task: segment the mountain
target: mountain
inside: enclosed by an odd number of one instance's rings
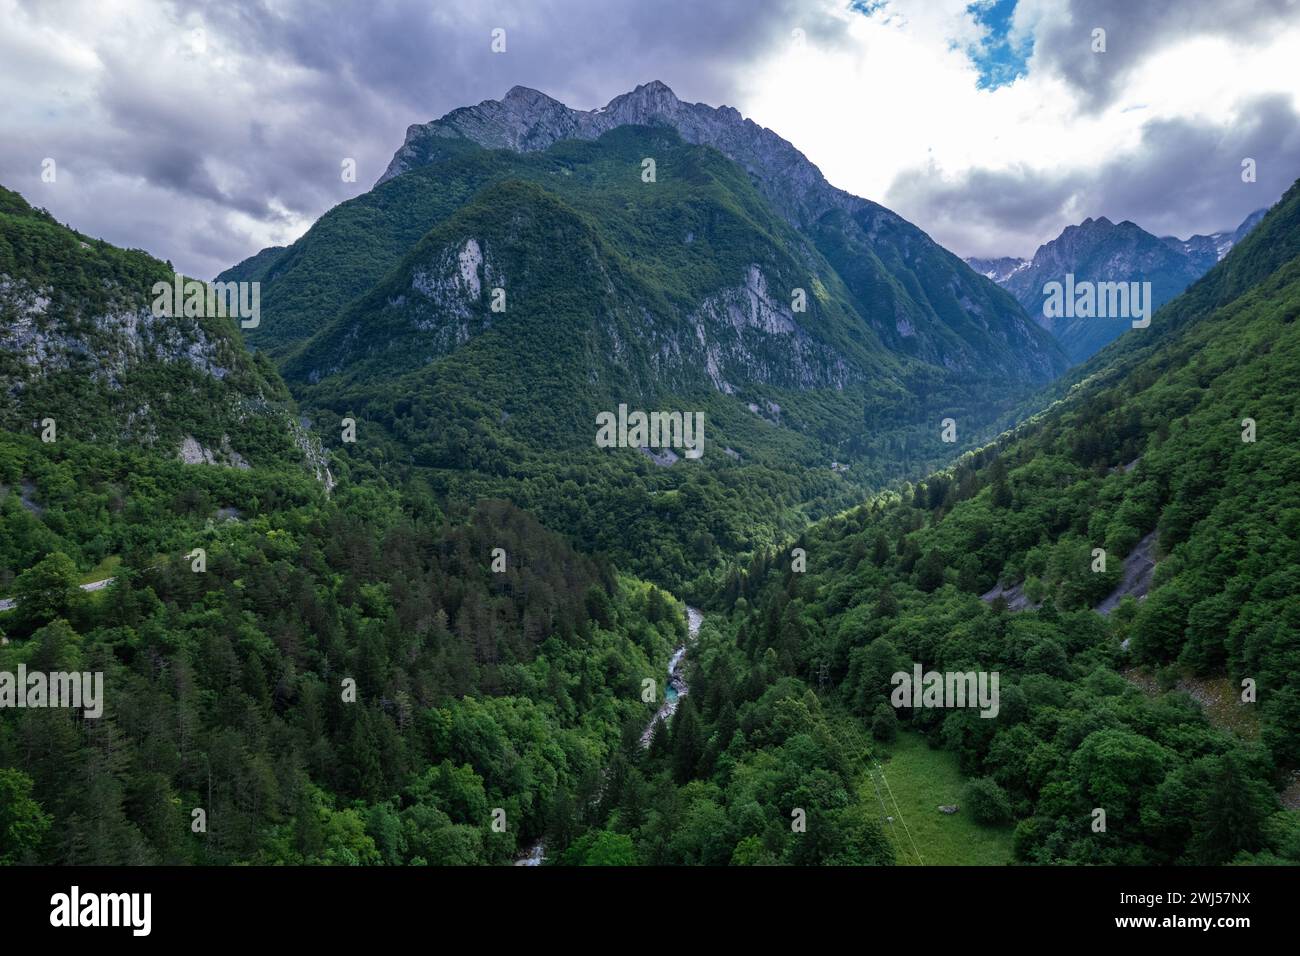
[[[310,463],[324,480],[326,471],[318,446],[297,423],[288,392],[270,363],[247,352],[232,318],[161,317],[152,310],[154,282],[174,283],[172,268],[140,251],[119,249],[66,228],[13,192],[0,187],[0,425],[9,430],[40,435],[48,418],[54,421],[53,439],[133,445],[187,460],[246,468],[251,464]]]
[[[542,361],[550,372],[584,379],[601,408],[616,397],[645,403],[665,394],[708,391],[730,396],[759,385],[791,390],[842,389],[878,381],[899,384],[904,363],[894,359],[850,309],[834,272],[756,197],[745,180],[716,154],[669,140],[665,132],[621,127],[597,142],[517,162],[517,176],[488,186],[422,238],[398,267],[283,363],[288,379],[315,383],[334,375],[349,382],[371,381],[423,368],[463,348],[480,354],[484,362]],[[661,180],[647,197],[639,179],[625,176],[648,147],[657,150]],[[498,397],[512,416],[528,416],[542,407],[535,393],[519,394],[516,380]],[[806,318],[791,307],[795,288],[810,286]],[[492,289],[502,289],[501,309],[493,311]],[[558,163],[569,176],[552,185]]]
[[[960,808],[988,825],[1015,825],[1006,852],[1020,863],[1088,865],[1290,863],[1300,859],[1294,812],[1278,800],[1300,765],[1300,696],[1293,687],[1300,630],[1300,522],[1295,477],[1300,467],[1300,423],[1293,412],[1300,383],[1300,187],[1298,182],[1208,274],[1166,305],[1147,333],[1123,336],[1053,385],[1044,410],[994,442],[899,494],[888,494],[809,529],[796,542],[810,557],[808,573],[792,573],[782,547],[733,572],[721,600],[736,609],[732,638],[709,646],[710,663],[694,680],[709,686],[752,667],[792,698],[813,684],[852,714],[839,733],[868,723],[881,749],[912,745],[917,734],[951,752],[970,781]],[[892,673],[913,669],[1001,675],[998,719],[966,709],[889,707]],[[741,693],[712,705],[703,735],[753,705]],[[761,737],[727,759],[758,767],[780,750]],[[1111,824],[1105,832],[1087,829],[1100,807]]]
[[[1029,260],[1016,257],[982,258],[972,257],[965,260],[973,269],[1001,286],[1012,275],[1029,265]]]
[[[220,277],[261,282],[263,320],[247,340],[273,357],[314,421],[364,420],[365,443],[339,448],[341,454],[377,454],[423,475],[454,498],[506,497],[644,577],[677,588],[724,553],[745,553],[814,516],[846,505],[865,488],[946,460],[954,451],[1005,425],[1011,409],[1067,365],[1059,347],[1004,293],[887,209],[832,188],[790,144],[730,110],[682,103],[662,84],[648,84],[597,111],[579,112],[525,88],[411,130],[388,171],[371,191],[333,209],[286,250],[266,250]],[[699,463],[679,463],[679,455],[596,448],[595,417],[623,406],[704,413],[712,451]],[[940,438],[944,418],[959,422],[956,446]],[[675,511],[676,496],[716,506]],[[739,482],[759,491],[733,498]]]
[[[1190,285],[1200,275],[1193,261],[1131,222],[1114,223],[1103,217],[1065,228],[1061,235],[1037,250],[1029,265],[1008,278],[1003,284],[1038,322],[1055,336],[1074,362],[1083,360],[1132,326],[1130,316],[1049,318],[1044,315],[1044,285],[1052,281],[1064,283],[1066,274],[1073,274],[1075,282],[1151,282],[1152,311]]]
[[[503,99],[456,110],[436,121],[412,127],[379,183],[441,158],[450,140],[465,139],[489,148],[526,152],[543,150],[562,139],[592,139],[621,126],[671,126],[688,143],[711,146],[740,165],[778,214],[808,237],[840,273],[864,318],[890,348],[949,368],[963,370],[994,369],[1013,380],[1045,381],[1060,371],[1059,357],[1029,327],[1015,309],[985,284],[971,280],[952,255],[911,224],[884,207],[831,186],[804,154],[773,132],[742,117],[734,108],[682,102],[662,81],[642,85],[593,111],[577,111],[533,89],[513,87]]]
[[[1268,210],[1264,208],[1252,213],[1232,232],[1220,232],[1208,235],[1195,235],[1185,240],[1170,236],[1162,237],[1161,241],[1182,252],[1194,261],[1198,268],[1207,271],[1217,263],[1257,225]]]
[[[840,273],[864,319],[890,348],[948,368],[972,374],[994,372],[1009,381],[1046,381],[1063,369],[1064,359],[998,290],[970,277],[954,257],[918,229],[885,208],[830,186],[815,166],[789,143],[730,108],[683,103],[663,84],[655,81],[622,95],[596,111],[576,111],[534,90],[515,86],[504,98],[453,111],[437,121],[409,127],[404,143],[371,193],[336,208],[274,262],[267,271],[266,310],[276,317],[291,299],[286,315],[249,336],[260,347],[282,353],[318,327],[324,317],[360,293],[366,282],[376,282],[420,235],[483,182],[491,172],[465,165],[463,146],[472,143],[494,151],[539,152],[565,139],[592,139],[622,126],[670,126],[687,143],[711,146],[740,165],[775,211],[804,235]],[[413,198],[410,187],[394,192],[382,189],[405,173],[434,163],[445,171],[445,195]],[[303,271],[327,276],[324,287],[294,280]]]
[[[517,154],[461,144],[453,169],[468,161],[497,174],[421,238],[385,277],[281,361],[284,375],[315,420],[364,420],[365,447],[339,449],[347,455],[385,444],[385,455],[421,472],[454,497],[505,497],[535,511],[544,522],[645,576],[677,588],[724,553],[749,550],[816,513],[846,505],[865,483],[881,480],[918,460],[938,463],[953,451],[939,439],[939,419],[950,414],[963,423],[962,441],[972,441],[1019,389],[955,374],[890,350],[860,317],[836,270],[766,202],[740,168],[714,150],[685,143],[668,127],[618,127],[595,141],[563,141],[540,153]],[[707,423],[706,450],[699,462],[680,462],[681,447],[651,456],[632,449],[601,449],[594,442],[596,416],[621,407],[703,413]],[[435,164],[398,177],[376,191],[420,186],[441,196],[448,171]],[[639,160],[650,153],[657,159],[657,182],[642,183]]]
[[[1067,227],[1058,238],[1040,247],[1031,259],[966,259],[968,264],[1012,293],[1029,314],[1058,340],[1072,361],[1081,362],[1131,327],[1130,317],[1046,317],[1044,285],[1051,282],[1065,283],[1067,273],[1077,282],[1151,282],[1151,312],[1181,292],[1212,267],[1259,222],[1266,210],[1257,210],[1234,231],[1179,240],[1171,236],[1158,239],[1128,220],[1117,224],[1103,217]]]

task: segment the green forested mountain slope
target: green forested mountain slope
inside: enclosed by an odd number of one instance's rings
[[[275,356],[294,348],[323,326],[346,305],[383,278],[427,231],[457,208],[482,186],[501,177],[505,171],[492,153],[463,142],[437,171],[372,190],[325,213],[304,236],[289,246],[267,249],[221,274],[218,279],[252,279],[262,282],[264,323],[244,333],[251,344]]]
[[[887,740],[898,720],[958,754],[965,774],[984,781],[970,800],[1016,821],[1015,856],[1025,862],[1150,863],[1300,860],[1300,833],[1294,812],[1279,809],[1276,794],[1300,763],[1300,696],[1292,678],[1300,664],[1300,492],[1300,429],[1294,404],[1300,381],[1300,191],[1294,187],[1255,232],[1199,283],[1163,309],[1148,338],[1132,335],[1096,356],[1076,387],[1034,420],[899,497],[887,497],[813,527],[794,544],[806,550],[808,572],[793,573],[788,552],[770,554],[730,580],[722,601],[734,610],[734,649],[702,661],[703,680],[725,682],[717,701],[704,706],[700,737],[735,761],[753,763],[772,748],[764,738],[732,734],[733,720],[764,692],[744,674],[786,675],[793,688],[823,686],[822,707],[844,708]],[[1001,708],[997,719],[982,719],[973,710],[891,708],[891,674],[916,663],[928,670],[1001,672]],[[1093,611],[1124,579],[1124,560],[1151,533],[1156,565],[1149,595],[1124,598],[1108,617]],[[998,584],[1020,587],[1041,610],[1009,611],[1006,598],[980,600]],[[1256,442],[1243,442],[1243,417],[1256,422]],[[1106,571],[1094,572],[1094,547],[1106,550]],[[1097,807],[1106,810],[1107,830],[1092,830]],[[1153,698],[1141,675],[1154,672],[1160,693]],[[1242,703],[1243,680],[1255,689],[1255,701]],[[1208,714],[1175,685],[1210,703]]]
[[[318,450],[296,427],[287,390],[267,360],[249,355],[231,318],[155,317],[151,310],[153,284],[175,280],[171,267],[139,251],[119,249],[58,224],[45,211],[32,209],[19,194],[0,188],[0,426],[12,431],[41,434],[45,419],[55,420],[54,437],[115,444],[121,440],[175,457],[188,437],[223,463],[270,463],[311,460],[323,474]]]
[[[626,125],[673,129],[686,142],[713,148],[735,163],[777,214],[809,240],[839,269],[861,317],[892,348],[960,376],[987,376],[1012,383],[1045,381],[1064,368],[1064,357],[1049,336],[1034,326],[1009,296],[932,241],[924,232],[884,207],[831,186],[812,162],[790,143],[731,108],[683,102],[662,82],[652,81],[620,95],[598,110],[576,111],[536,90],[515,86],[502,98],[455,110],[436,121],[412,126],[379,185],[443,159],[462,142],[523,153],[545,151],[564,140],[594,140]]]
[[[256,281],[265,282],[270,271],[279,261],[288,248],[280,245],[266,248],[222,273],[222,278],[227,280],[244,281]]]
[[[491,152],[457,139],[448,155],[380,185],[372,195],[397,217],[416,205],[446,213],[394,268],[291,354],[280,353],[285,375],[317,422],[364,421],[363,438],[339,451],[435,472],[429,480],[459,498],[507,496],[591,550],[611,554],[621,565],[676,588],[735,553],[747,553],[890,478],[948,460],[954,447],[939,440],[941,418],[959,420],[958,442],[970,444],[1026,390],[998,374],[960,375],[886,347],[831,264],[760,195],[742,169],[711,148],[685,144],[671,128],[622,126],[593,141],[564,140],[539,153]],[[635,451],[594,448],[595,415],[624,403],[632,409],[702,411],[707,423],[704,459],[661,467]],[[341,206],[266,272],[270,277],[293,255],[303,283],[356,212]],[[656,182],[641,181],[641,158],[656,159]],[[447,197],[487,182],[453,208]],[[268,306],[265,335],[280,320]]]
[[[870,378],[898,382],[902,365],[859,320],[834,272],[758,195],[738,167],[710,149],[685,145],[670,130],[622,127],[594,142],[566,142],[542,154],[508,155],[516,174],[475,194],[453,216],[430,231],[397,268],[285,365],[290,379],[319,377],[367,363],[377,352],[387,372],[417,368],[477,335],[481,327],[459,328],[457,311],[466,306],[482,313],[481,320],[512,332],[515,315],[550,309],[548,328],[554,347],[569,339],[591,340],[584,361],[597,375],[612,366],[631,396],[703,386],[726,393],[750,385],[772,384],[789,388],[833,388]],[[481,248],[495,244],[502,260],[479,266],[481,285],[501,287],[507,296],[504,311],[492,314],[486,294],[447,302],[428,283],[441,278],[432,259],[471,238]],[[751,267],[762,275],[747,292],[760,314],[735,314],[731,301],[713,302],[719,294],[748,284]],[[584,328],[543,297],[542,282],[551,297],[567,296],[562,308],[590,317],[593,328]],[[639,159],[650,152],[656,157],[656,183],[641,182]],[[807,313],[792,311],[795,288],[806,290]],[[750,301],[735,304],[750,313]],[[556,263],[552,275],[541,264]],[[449,338],[444,324],[460,334]],[[375,368],[356,377],[374,377]]]

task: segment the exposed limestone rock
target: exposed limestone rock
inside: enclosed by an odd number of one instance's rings
[[[50,315],[50,290],[38,290],[0,274],[0,349],[16,357],[30,371],[25,379],[8,382],[11,392],[22,388],[25,382],[52,371],[82,368],[93,381],[105,381],[111,389],[120,389],[120,380],[132,365],[151,358],[164,362],[182,362],[209,376],[222,380],[228,373],[220,342],[206,335],[198,319],[155,317],[148,307],[122,308],[91,317],[83,323]]]
[[[216,452],[200,444],[193,436],[185,435],[177,455],[186,464],[204,464],[236,468],[244,471],[251,467],[243,457],[231,447],[229,436],[223,434],[221,444]]]
[[[1156,540],[1156,532],[1152,531],[1140,540],[1124,561],[1122,580],[1119,586],[1094,609],[1105,617],[1117,608],[1125,597],[1132,596],[1139,600],[1145,599],[1152,581],[1156,564],[1154,555]]]
[[[995,587],[981,596],[981,600],[991,604],[999,597],[1005,598],[1007,610],[1014,612],[1029,610],[1036,610],[1041,607],[1041,602],[1035,603],[1030,601],[1023,588],[1023,581],[1005,589],[1000,581]]]
[[[681,458],[672,449],[666,448],[657,451],[653,449],[645,446],[641,446],[637,449],[644,454],[657,465],[661,467],[670,467],[676,463]]]
[[[297,421],[291,420],[289,424],[295,444],[303,454],[317,481],[323,485],[327,494],[333,490],[337,483],[330,470],[328,453],[323,449],[317,436],[310,429],[310,422],[305,418]]]

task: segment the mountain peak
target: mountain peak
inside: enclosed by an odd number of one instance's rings
[[[1078,280],[1110,282],[1149,281],[1152,286],[1152,304],[1156,307],[1168,301],[1215,265],[1264,216],[1261,210],[1250,215],[1236,233],[1219,233],[1182,240],[1171,236],[1158,238],[1126,218],[1115,224],[1105,217],[1089,217],[1076,225],[1066,226],[1060,235],[1039,247],[1030,261],[1007,259],[967,259],[967,263],[1005,288],[1040,325],[1056,336],[1074,361],[1083,361],[1122,332],[1124,324],[1074,320],[1052,320],[1043,315],[1043,284],[1072,273]]]
[[[515,85],[509,89],[500,102],[543,100],[555,102],[552,98],[535,89],[520,85]]]
[[[631,100],[646,102],[675,104],[681,102],[671,88],[661,81],[654,80],[647,83],[639,85],[629,92],[619,95],[609,102],[611,106],[617,102]]]
[[[513,87],[502,101],[488,100],[474,106],[457,109],[430,123],[410,126],[405,140],[376,186],[416,167],[436,160],[446,139],[464,138],[486,148],[528,152],[544,150],[560,139],[595,139],[613,128],[632,125],[666,125],[675,128],[687,143],[713,146],[737,161],[761,183],[760,187],[788,220],[807,225],[833,209],[849,212],[866,202],[830,186],[815,165],[789,142],[747,119],[733,108],[683,102],[662,80],[651,80],[611,99],[606,106],[587,111],[573,109],[546,95],[522,86]],[[789,180],[794,179],[801,188],[791,191]]]
[[[660,80],[653,80],[647,83],[638,85],[632,92],[637,93],[644,91],[651,94],[667,94],[675,97],[675,95],[669,86]]]
[[[672,119],[680,112],[684,104],[666,84],[658,80],[639,85],[631,91],[615,97],[598,113],[619,116],[624,123],[638,124],[656,118]]]

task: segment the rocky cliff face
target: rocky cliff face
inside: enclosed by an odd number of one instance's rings
[[[593,139],[610,130],[626,125],[671,126],[688,143],[712,146],[744,167],[773,206],[792,222],[807,228],[833,208],[849,213],[876,205],[830,186],[819,171],[799,150],[775,133],[744,118],[736,109],[681,102],[667,85],[655,80],[613,99],[604,107],[590,111],[577,111],[536,90],[516,85],[501,101],[489,100],[475,106],[456,109],[437,121],[409,127],[405,141],[376,185],[428,162],[438,155],[439,139],[464,138],[485,147],[540,152],[562,139]]]
[[[40,422],[53,419],[55,440],[128,442],[189,463],[236,467],[311,459],[294,441],[289,395],[273,370],[249,355],[230,319],[156,315],[151,307],[153,283],[174,279],[169,267],[141,252],[122,250],[67,229],[8,190],[0,189],[0,426],[30,434],[41,434]]]
[[[1027,267],[1031,261],[1017,257],[1006,257],[988,258],[968,257],[965,261],[973,269],[996,283],[1001,284],[1017,272]]]
[[[1267,212],[1266,208],[1251,213],[1235,230],[1215,233],[1207,235],[1194,235],[1185,240],[1172,236],[1161,237],[1162,242],[1185,255],[1192,260],[1196,268],[1203,274],[1224,258],[1230,250],[1244,238],[1260,221]]]
[[[0,351],[7,352],[12,364],[7,380],[9,396],[19,396],[30,382],[56,372],[79,370],[90,380],[120,392],[129,373],[138,364],[152,361],[184,364],[197,373],[222,381],[235,360],[232,351],[236,344],[208,335],[196,319],[181,317],[157,318],[147,306],[123,302],[100,313],[70,318],[52,303],[53,288],[35,288],[22,279],[0,274]]]
[[[591,111],[577,111],[538,91],[519,86],[512,88],[501,101],[489,100],[475,106],[456,109],[437,121],[408,127],[406,139],[377,185],[420,165],[426,165],[437,151],[439,138],[464,138],[487,148],[504,148],[519,151],[541,151],[563,139],[593,139],[610,130],[627,125],[671,125],[686,142],[712,146],[743,166],[762,183],[784,185],[778,196],[773,189],[763,190],[792,221],[810,223],[832,206],[850,207],[856,199],[829,186],[815,166],[794,147],[773,132],[743,118],[734,108],[684,103],[664,83],[654,81],[613,99],[607,106]]]
[[[742,283],[711,296],[689,315],[684,332],[668,335],[659,354],[678,369],[703,366],[715,389],[726,394],[735,394],[738,383],[754,383],[800,389],[841,388],[858,377],[843,356],[813,338],[799,323],[788,302],[774,294],[760,265],[750,264]],[[765,361],[764,356],[780,355],[780,362]]]

